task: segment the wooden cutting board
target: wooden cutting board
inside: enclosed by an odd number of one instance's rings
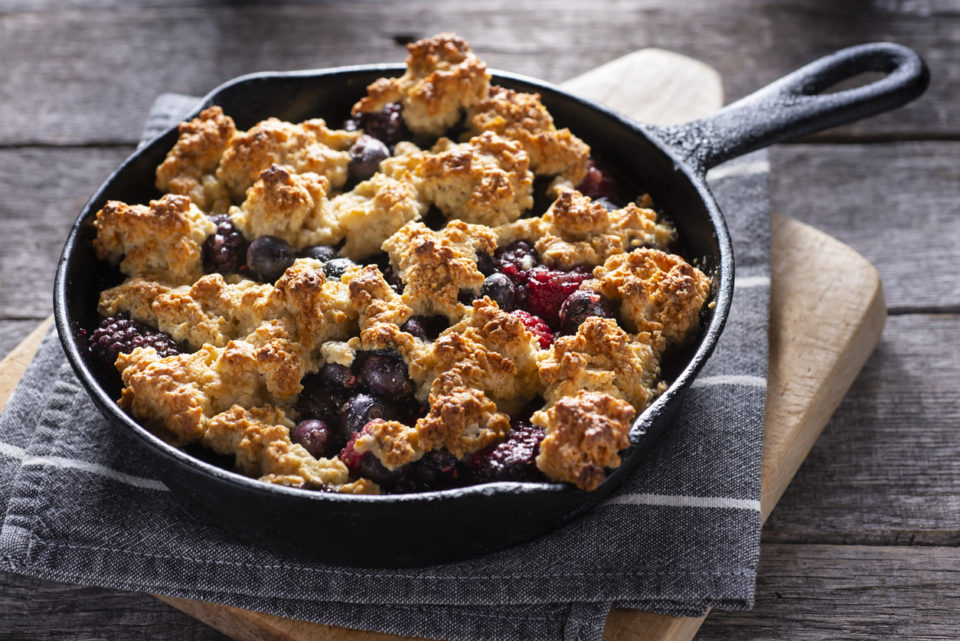
[[[802,223],[774,214],[772,229],[772,271],[769,336],[769,363],[762,470],[762,514],[765,521],[879,339],[885,322],[885,307],[880,276],[869,262],[844,244]],[[639,121],[672,125],[702,116],[723,105],[722,81],[715,71],[701,62],[662,50],[646,49],[625,56],[565,83],[564,88],[605,104]],[[162,600],[240,641],[413,641],[409,638],[304,622],[220,605],[157,595]],[[608,615],[604,641],[685,641],[693,638],[705,618],[672,617],[616,608]],[[51,323],[49,318],[0,363],[0,409],[4,405]]]

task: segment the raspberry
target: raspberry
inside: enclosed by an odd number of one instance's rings
[[[539,452],[540,443],[544,437],[543,429],[519,420],[508,434],[505,440],[487,447],[467,457],[464,464],[472,478],[479,482],[511,481],[530,482],[542,480],[542,475],[536,466],[535,459]]]
[[[578,267],[568,272],[554,270],[544,267],[540,267],[532,270],[526,274],[527,293],[526,308],[529,312],[541,318],[552,328],[560,328],[560,308],[569,295],[578,289],[581,283],[589,277],[589,273],[584,267]]]
[[[396,486],[403,476],[402,468],[392,471],[383,466],[377,458],[370,452],[360,453],[354,449],[355,440],[362,434],[367,433],[366,426],[354,434],[340,452],[339,457],[353,477],[366,478],[376,483],[386,490]]]
[[[90,334],[88,344],[90,351],[100,360],[108,366],[113,366],[120,353],[130,353],[137,347],[153,347],[161,358],[181,353],[179,347],[170,335],[153,329],[135,320],[130,319],[127,314],[121,313],[104,319],[94,331]]]
[[[202,248],[202,256],[203,268],[206,273],[218,273],[225,274],[237,273],[244,267],[247,249],[247,243],[242,233],[235,226],[229,217],[223,213],[211,217],[211,221],[216,224],[216,231],[205,239]]]
[[[538,338],[541,349],[546,349],[553,343],[553,335],[548,325],[540,318],[522,310],[517,310],[511,313],[520,318],[526,328]]]
[[[618,185],[615,179],[606,171],[600,168],[592,158],[589,162],[587,174],[581,183],[577,186],[577,190],[584,195],[593,199],[604,198],[611,200],[616,200],[616,194],[618,190]]]

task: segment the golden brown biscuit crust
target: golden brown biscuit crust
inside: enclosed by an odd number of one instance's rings
[[[536,460],[538,468],[553,480],[569,482],[584,490],[593,491],[606,477],[605,469],[619,466],[621,460],[618,452],[629,446],[628,432],[631,422],[636,414],[635,409],[628,403],[601,392],[580,391],[574,396],[565,396],[548,408],[534,413],[531,422],[544,428],[546,435],[540,445],[540,452]]]
[[[529,169],[529,158],[518,144],[488,131],[464,143],[457,144],[446,138],[441,138],[417,169],[417,176],[421,179],[420,188],[425,197],[442,211],[446,217],[489,226],[504,224],[517,219],[533,204],[533,176]]]
[[[668,222],[659,221],[656,212],[648,207],[640,207],[633,203],[609,212],[600,202],[594,201],[575,190],[562,191],[544,215],[538,218],[526,218],[497,228],[499,243],[505,244],[521,239],[534,243],[538,254],[544,263],[557,268],[567,270],[579,265],[595,266],[603,263],[608,257],[642,247],[666,248],[675,240],[676,232]]]
[[[599,282],[598,289],[610,299],[620,303],[621,317],[630,330],[660,332],[668,339],[678,343],[686,342],[698,328],[700,312],[710,293],[711,281],[705,274],[678,256],[655,249],[638,249],[629,253],[613,255],[594,270],[594,276]]]
[[[172,285],[192,283],[203,274],[201,248],[206,237],[216,229],[216,225],[185,196],[169,194],[150,202],[149,207],[127,204],[117,201],[109,201],[97,214],[94,223],[97,235],[93,242],[97,257],[119,265],[124,274],[158,280]]]
[[[268,235],[281,238],[296,249],[315,244],[334,243],[340,239],[327,216],[327,192],[330,184],[326,177],[311,172],[296,174],[283,166],[275,164],[261,171],[258,178],[246,192],[246,199],[239,208],[231,210],[231,219],[246,238],[255,238]]]
[[[443,33],[407,45],[407,70],[400,78],[382,78],[368,86],[368,95],[353,106],[353,113],[380,111],[388,104],[398,102],[402,103],[404,120],[413,133],[438,136],[445,130],[458,122],[462,110],[476,103],[486,92],[490,80],[486,66],[471,50],[465,40],[451,33]]]
[[[587,174],[590,148],[566,128],[557,130],[552,117],[542,103],[539,94],[524,93],[498,86],[491,86],[485,97],[471,109],[469,119],[473,136],[488,130],[519,143],[530,158],[530,167],[536,174],[549,175],[559,174],[572,184],[578,184]]]
[[[710,279],[681,259],[661,252],[676,239],[672,226],[658,219],[648,198],[612,211],[573,189],[587,171],[589,148],[566,129],[558,130],[538,96],[490,86],[486,69],[460,37],[443,34],[409,46],[408,69],[402,77],[375,82],[353,112],[381,110],[387,103],[402,102],[405,121],[423,145],[467,114],[466,142],[442,138],[429,149],[401,141],[372,177],[345,190],[350,146],[361,133],[329,129],[321,119],[295,124],[270,118],[243,133],[215,106],[180,128],[180,138],[156,173],[158,187],[173,192],[147,207],[110,202],[97,217],[97,254],[120,265],[131,278],[101,294],[100,311],[107,316],[123,311],[166,332],[195,351],[161,359],[154,350],[139,348],[116,359],[124,384],[121,405],[177,443],[200,441],[237,459],[237,469],[271,483],[303,488],[332,487],[342,492],[371,493],[380,489],[365,478],[351,482],[341,461],[318,460],[290,440],[291,417],[305,375],[330,362],[349,366],[359,350],[392,350],[403,356],[418,400],[430,406],[413,426],[392,420],[369,423],[354,445],[393,469],[441,448],[460,458],[505,438],[513,416],[541,396],[546,404],[532,419],[547,432],[536,464],[547,477],[593,490],[620,460],[630,422],[665,386],[659,380],[659,356],[667,343],[684,341],[695,332],[700,308],[709,294]],[[614,319],[591,318],[544,350],[519,317],[501,309],[488,297],[461,304],[485,283],[477,258],[519,238],[531,242],[545,265],[566,270],[579,265],[595,266],[594,277],[580,287],[600,291],[613,301],[624,327]],[[230,219],[249,240],[264,235],[278,236],[296,249],[315,244],[338,245],[340,255],[362,262],[383,249],[400,281],[390,285],[377,265],[360,265],[328,279],[319,261],[299,258],[275,283],[254,283],[238,276],[202,275],[200,246],[215,227],[200,211],[223,212],[229,208]],[[533,174],[554,176],[555,203],[541,216],[520,218],[531,207]],[[451,324],[433,340],[401,330],[408,318],[440,314]],[[451,221],[436,231],[419,222],[433,204]]]
[[[347,149],[359,137],[359,133],[329,129],[323,119],[315,119],[296,124],[270,118],[259,123],[246,132],[238,132],[222,155],[216,176],[228,189],[234,201],[239,202],[243,200],[246,191],[258,178],[262,171],[275,164],[286,166],[294,173],[314,173],[325,177],[329,182],[331,188],[340,188],[347,180],[347,167],[350,157]]]
[[[195,119],[179,124],[179,139],[156,171],[156,187],[163,192],[188,196],[201,210],[225,212],[230,204],[229,193],[216,178],[215,173],[221,156],[232,140],[237,131],[234,122],[219,106],[212,106],[202,111]]]

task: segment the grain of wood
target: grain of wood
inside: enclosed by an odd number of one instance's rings
[[[5,641],[116,641],[229,641],[228,637],[158,601],[149,595],[87,587],[44,580],[0,572],[0,637]]]
[[[909,545],[960,545],[960,387],[960,315],[905,315],[889,317],[881,342],[769,520],[762,539],[767,542]]]
[[[817,0],[731,0],[685,3],[681,9],[664,2],[606,2],[602,7],[574,0],[519,2],[499,0],[466,3],[417,1],[380,3],[249,3],[212,5],[208,2],[45,2],[39,10],[21,0],[0,4],[0,59],[5,61],[5,81],[0,87],[0,144],[81,144],[111,141],[135,142],[153,95],[165,90],[201,95],[231,77],[257,70],[306,68],[403,59],[402,41],[442,30],[461,32],[492,66],[560,82],[641,47],[658,47],[677,51],[708,62],[724,76],[729,97],[736,99],[832,50],[871,40],[891,40],[913,46],[925,56],[936,79],[928,97],[903,110],[831,132],[831,136],[957,137],[958,121],[949,115],[960,85],[960,69],[952,60],[960,35],[960,16],[949,3],[894,3],[866,11],[861,3],[823,3]]]
[[[15,149],[0,149],[0,185],[4,186],[0,205],[0,319],[43,319],[52,312],[52,289],[57,262],[64,242],[73,222],[91,195],[134,148]]]
[[[0,320],[0,359],[4,358],[37,327],[38,321],[35,319],[27,320]]]
[[[712,614],[697,637],[697,641],[755,641],[777,639],[796,641],[901,639],[955,641],[960,627],[960,550],[954,547],[906,547],[766,545],[761,548],[760,568],[755,609],[748,613],[726,612]]]
[[[793,145],[775,147],[772,154],[771,195],[776,211],[813,225],[854,248],[877,267],[884,282],[891,311],[960,311],[960,280],[957,276],[960,254],[960,143],[910,143],[872,144],[866,153],[862,147],[839,145]]]

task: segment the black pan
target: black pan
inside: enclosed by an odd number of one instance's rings
[[[618,168],[628,181],[647,191],[677,225],[687,259],[696,259],[715,276],[714,307],[703,318],[700,336],[671,377],[669,389],[636,419],[622,463],[593,493],[558,484],[499,483],[411,495],[347,496],[269,485],[197,459],[161,441],[118,408],[119,376],[96,363],[85,347],[84,331],[97,326],[97,297],[111,271],[92,251],[94,215],[110,198],[138,204],[159,196],[153,186],[155,170],[178,138],[174,127],[131,155],[84,207],[68,238],[60,260],[55,287],[55,314],[59,335],[73,368],[108,421],[148,451],[157,475],[192,509],[238,535],[334,563],[386,567],[430,564],[474,556],[538,536],[579,515],[610,493],[669,425],[685,391],[712,352],[727,317],[733,291],[734,259],[726,225],[704,180],[706,169],[751,150],[892,109],[920,96],[928,84],[928,72],[919,55],[896,44],[876,43],[846,49],[817,61],[706,118],[675,127],[646,127],[546,83],[507,73],[494,73],[493,82],[524,91],[539,92],[554,118],[589,143],[596,154]],[[207,96],[193,114],[212,104],[221,105],[242,130],[271,115],[293,122],[319,116],[337,125],[373,79],[402,73],[402,67],[393,65],[251,75],[226,83]],[[834,93],[824,93],[829,87],[867,71],[886,74],[877,82]]]

